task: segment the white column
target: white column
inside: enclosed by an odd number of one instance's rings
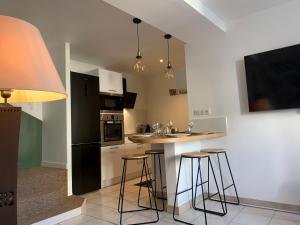
[[[195,141],[193,142],[184,142],[172,143],[164,144],[165,166],[166,172],[165,170],[166,178],[167,189],[168,205],[173,207],[175,196],[177,178],[179,170],[180,156],[183,153],[188,152],[201,151],[201,141]],[[189,159],[183,159],[181,170],[179,187],[179,191],[183,190],[191,186],[191,165]],[[178,196],[177,201],[177,206],[181,206],[191,200],[191,191],[190,191]],[[194,160],[194,183],[196,178],[197,168],[197,160]]]

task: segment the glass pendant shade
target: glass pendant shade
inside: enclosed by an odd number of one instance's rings
[[[138,43],[137,48],[137,50],[136,61],[133,67],[134,71],[139,72],[143,72],[145,69],[145,62],[143,60],[140,49],[140,41],[138,25],[142,22],[140,19],[136,18],[134,18],[133,21],[137,26],[137,45]]]
[[[139,58],[137,56],[136,61],[136,63],[134,65],[134,71],[139,72],[143,72],[145,69],[145,64],[142,58],[143,57]]]
[[[169,41],[172,37],[172,35],[168,34],[167,33],[164,37],[167,41],[167,47],[168,53],[167,51],[168,57],[168,62],[165,74],[165,78],[168,79],[173,79],[175,77],[173,68],[170,61],[170,54],[169,45]]]
[[[174,71],[170,63],[167,67],[165,74],[165,78],[168,79],[173,79],[175,75],[174,76]]]

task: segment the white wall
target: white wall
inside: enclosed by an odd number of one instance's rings
[[[188,102],[187,95],[183,95],[171,96],[169,94],[169,89],[173,89],[176,88],[176,79],[165,79],[163,74],[159,75],[147,76],[147,93],[148,91],[147,100],[147,121],[150,123],[157,121],[163,124],[167,123],[171,120],[175,126],[181,130],[186,130],[188,122]]]
[[[13,103],[12,105],[20,107],[22,107],[22,111],[23,111],[41,120],[43,120],[43,103]]]
[[[204,107],[210,107],[214,116],[227,115],[228,123],[228,137],[214,142],[213,146],[223,146],[227,148],[239,191],[241,197],[277,202],[300,205],[300,178],[299,174],[300,168],[300,153],[299,149],[300,143],[299,135],[300,131],[300,116],[297,110],[291,110],[256,113],[247,113],[247,97],[243,56],[300,43],[300,32],[298,28],[300,17],[299,11],[300,7],[300,1],[293,2],[270,9],[250,16],[230,25],[227,33],[216,37],[212,37],[209,42],[188,44],[186,48],[186,57],[190,112],[190,118],[194,118],[192,113],[194,109],[200,109]]]
[[[134,109],[124,109],[124,126],[125,134],[129,134],[136,133],[137,130],[136,127],[137,124],[143,124],[148,123],[147,118],[147,94],[148,96],[147,87],[147,81],[143,75],[136,75],[130,74],[126,73],[128,74],[123,74],[123,77],[126,78],[127,84],[127,91],[137,93],[137,96],[135,104]]]
[[[100,66],[87,63],[74,60],[70,60],[70,67],[71,71],[81,73],[93,75],[96,75],[92,73],[92,71],[97,69],[101,68]]]
[[[73,194],[72,189],[72,137],[71,116],[71,81],[70,77],[71,73],[70,74],[71,68],[70,47],[70,43],[65,43],[65,65],[66,83],[65,88],[66,86],[66,92],[68,96],[66,100],[66,144],[67,150],[66,148],[67,154],[67,179],[68,185],[67,183],[68,191],[68,195],[72,195]]]
[[[43,104],[43,142],[42,161],[42,165],[45,166],[57,167],[66,168],[67,160],[67,142],[66,119],[66,100],[57,101]],[[66,43],[62,42],[48,47],[54,63],[64,85],[66,85],[66,59],[65,44]]]

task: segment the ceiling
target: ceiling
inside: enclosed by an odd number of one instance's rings
[[[136,28],[132,21],[132,16],[100,0],[4,0],[0,0],[0,14],[17,17],[26,20],[39,28],[48,45],[54,44],[59,41],[66,41],[71,43],[71,58],[77,60],[102,66],[105,68],[121,72],[129,73],[133,73],[133,65],[135,61],[136,49]],[[140,26],[141,46],[142,54],[146,64],[146,70],[143,74],[163,74],[166,62],[162,63],[158,60],[162,58],[166,61],[167,49],[166,43],[163,37],[163,32],[143,22]],[[183,42],[175,38],[171,39],[171,61],[175,69],[185,66],[184,46]]]
[[[272,7],[282,4],[286,3],[291,0],[199,0],[208,8],[220,18],[226,22],[229,22],[240,18]]]

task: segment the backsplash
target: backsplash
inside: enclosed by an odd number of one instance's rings
[[[125,134],[132,134],[137,132],[137,128],[136,125],[139,124],[146,124],[147,122],[147,110],[143,109],[124,109],[124,128]]]

